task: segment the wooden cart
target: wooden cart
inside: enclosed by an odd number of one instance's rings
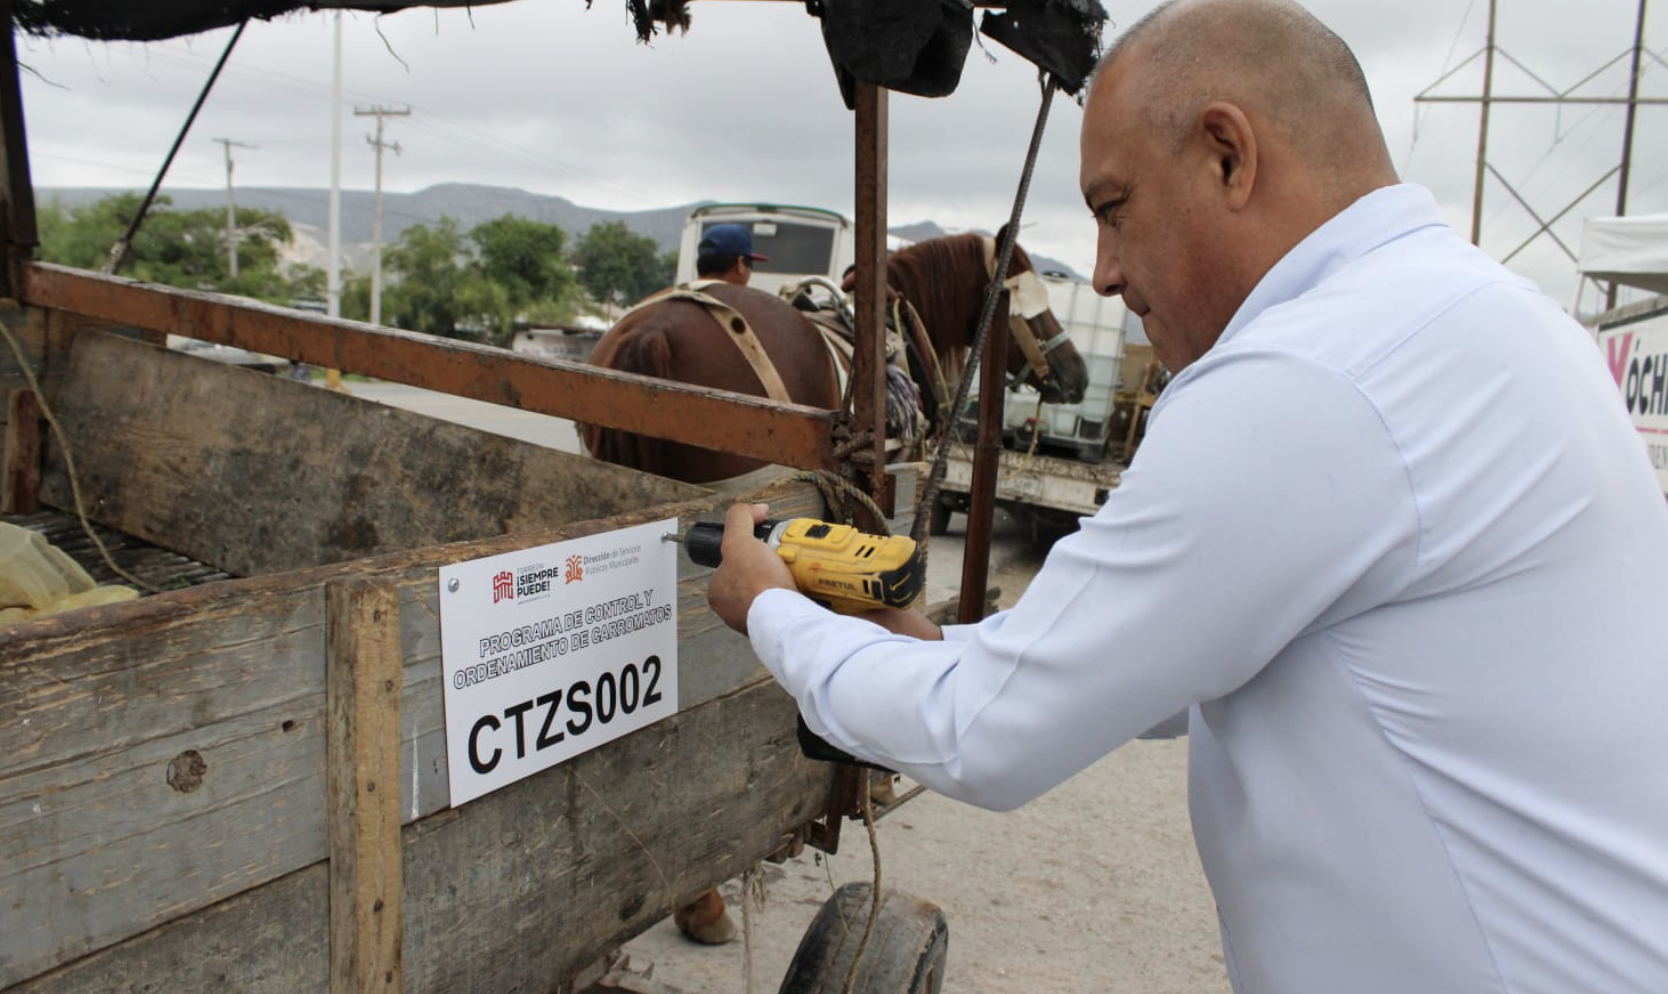
[[[827,814],[838,767],[803,759],[795,739],[794,705],[704,605],[705,570],[683,561],[678,581],[679,711],[674,717],[457,808],[448,799],[442,700],[437,571],[444,565],[649,521],[716,519],[730,497],[160,347],[152,334],[56,308],[10,305],[0,319],[24,350],[63,436],[40,432],[35,395],[12,360],[0,361],[0,380],[9,390],[7,519],[51,532],[71,548],[81,543],[66,452],[72,455],[83,506],[125,567],[157,586],[185,585],[153,597],[0,627],[0,989],[32,992],[111,990],[553,990],[570,983],[604,954],[701,891],[839,826]],[[770,488],[766,498],[786,513],[826,514],[815,486],[798,481]],[[178,307],[222,301],[146,287]],[[111,573],[89,548],[79,554],[102,580]],[[411,348],[456,352],[455,343],[411,341]]]

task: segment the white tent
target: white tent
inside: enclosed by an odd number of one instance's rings
[[[1583,277],[1603,282],[1615,282],[1661,294],[1668,294],[1668,213],[1622,217],[1590,218],[1585,222],[1577,267]]]

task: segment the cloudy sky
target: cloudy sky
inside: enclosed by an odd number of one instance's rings
[[[366,190],[374,185],[373,118],[353,116],[355,108],[410,108],[410,117],[388,118],[386,138],[402,150],[385,162],[384,188],[403,192],[451,181],[510,186],[610,209],[649,209],[703,199],[797,203],[852,210],[853,119],[840,100],[816,21],[797,2],[696,1],[692,31],[639,46],[620,0],[520,0],[465,10],[416,9],[381,17],[349,12],[344,19],[343,186]],[[20,38],[33,178],[38,186],[148,186],[231,31],[142,45]],[[1469,233],[1479,114],[1474,104],[1415,104],[1415,95],[1475,96],[1481,92],[1488,0],[1309,0],[1309,6],[1353,47],[1366,69],[1390,146],[1404,179],[1433,188],[1454,227]],[[222,138],[255,146],[233,149],[237,186],[329,186],[333,14],[303,14],[250,25],[169,173],[169,186],[225,188]],[[994,41],[971,51],[957,93],[936,101],[894,94],[891,101],[890,222],[934,220],[948,228],[994,228],[1008,217],[1038,104],[1036,70]],[[1497,95],[1545,94],[1545,86],[1587,97],[1623,96],[1638,0],[1499,0]],[[1558,214],[1621,161],[1623,110],[1620,106],[1497,106],[1488,160],[1542,218]],[[1025,243],[1086,273],[1092,267],[1093,229],[1076,187],[1079,106],[1058,96],[1026,210]],[[1640,110],[1628,212],[1668,211],[1668,141],[1658,139],[1668,107]],[[1483,246],[1500,259],[1517,250],[1538,225],[1501,182],[1490,177],[1484,196]],[[1573,265],[1556,243],[1542,236],[1509,261],[1567,304],[1576,289]],[[1614,213],[1617,185],[1611,179],[1582,200],[1554,230],[1577,251],[1582,217]],[[1153,6],[1152,0],[1108,0],[1108,38]],[[1641,95],[1668,97],[1668,68],[1647,53]],[[1648,50],[1663,16],[1653,12],[1645,25]]]

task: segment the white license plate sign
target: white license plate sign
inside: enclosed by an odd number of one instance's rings
[[[677,519],[667,520],[443,567],[439,575],[445,712],[451,804],[457,806],[669,716],[677,711],[676,545],[662,538],[677,531]]]

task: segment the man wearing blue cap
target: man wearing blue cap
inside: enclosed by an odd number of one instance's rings
[[[748,285],[755,261],[768,261],[768,257],[754,253],[750,227],[741,224],[725,223],[707,227],[698,246],[696,268],[698,278],[719,280],[741,286]]]

